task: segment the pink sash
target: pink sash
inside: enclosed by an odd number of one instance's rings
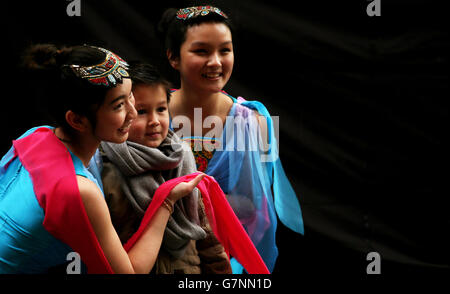
[[[266,266],[258,252],[227,201],[223,192],[218,184],[213,177],[205,176],[197,187],[201,192],[207,216],[214,233],[223,246],[228,255],[231,255],[238,260],[241,265],[246,269],[249,274],[270,274]],[[151,203],[148,207],[138,231],[129,239],[124,248],[128,251],[135,243],[156,211],[170,192],[178,183],[190,181],[196,177],[198,173],[188,175],[170,180],[161,185],[157,190],[154,195]]]

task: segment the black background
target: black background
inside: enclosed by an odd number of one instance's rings
[[[449,42],[447,25],[450,11],[442,4],[446,1],[401,1],[381,0],[381,16],[369,17],[365,10],[370,1],[362,0],[336,1],[299,1],[294,7],[291,1],[208,1],[228,13],[238,28],[234,34],[235,64],[233,75],[225,90],[232,95],[263,102],[272,115],[280,117],[280,152],[283,165],[299,197],[305,224],[305,236],[299,236],[280,224],[277,235],[280,253],[274,274],[346,275],[350,277],[366,275],[367,253],[375,251],[381,255],[381,273],[387,275],[448,273],[450,260],[448,235],[450,231],[448,156]],[[18,69],[22,50],[32,43],[51,42],[62,44],[92,44],[106,47],[128,60],[140,59],[156,64],[176,86],[178,77],[169,68],[155,34],[155,26],[165,8],[191,6],[194,1],[103,1],[81,0],[81,16],[68,17],[66,8],[70,1],[9,1],[2,3],[2,44],[4,48],[2,57],[2,102],[0,120],[4,130],[0,148],[2,155],[8,150],[12,140],[31,127],[44,123],[45,106],[38,98],[36,86]]]

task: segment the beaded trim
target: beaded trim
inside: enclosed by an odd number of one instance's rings
[[[122,78],[129,78],[128,67],[129,65],[121,58],[117,55],[106,49],[98,47],[93,47],[105,53],[107,58],[101,63],[96,65],[88,66],[72,65],[68,65],[74,72],[78,77],[85,79],[92,84],[97,85],[102,85],[108,87],[113,87],[117,85],[117,83],[122,83]]]
[[[189,7],[180,9],[177,11],[176,18],[182,20],[186,20],[200,16],[205,16],[209,14],[210,13],[214,13],[218,14],[227,19],[228,19],[228,16],[222,11],[219,8],[211,6],[195,6],[193,7]]]

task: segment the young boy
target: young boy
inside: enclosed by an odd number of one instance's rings
[[[138,115],[131,124],[128,141],[122,144],[101,143],[103,163],[102,179],[105,195],[111,214],[113,224],[124,244],[137,229],[156,189],[165,181],[196,172],[196,166],[192,152],[169,127],[170,121],[168,106],[170,95],[170,85],[152,65],[141,63],[135,63],[130,65],[130,73],[133,83],[132,89],[135,100],[135,105]],[[205,273],[231,273],[231,267],[226,253],[212,231],[205,214],[200,194],[196,188],[192,193],[175,203],[172,215],[167,225],[160,251],[154,269],[155,273],[175,273],[182,274]]]

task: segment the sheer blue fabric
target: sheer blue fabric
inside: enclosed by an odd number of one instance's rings
[[[304,234],[304,225],[300,205],[296,194],[285,173],[280,158],[279,160],[278,145],[275,136],[273,121],[269,113],[264,105],[257,101],[242,101],[241,104],[257,111],[257,112],[265,117],[267,122],[268,136],[270,138],[265,170],[273,186],[273,192],[276,212],[284,225],[297,233]],[[273,170],[273,178],[271,177]]]
[[[231,206],[251,238],[268,268],[272,272],[278,255],[278,251],[275,241],[275,235],[277,224],[277,213],[283,224],[298,233],[304,234],[303,220],[299,202],[290,183],[285,174],[278,155],[278,151],[272,119],[262,103],[255,101],[246,101],[242,98],[232,98],[234,102],[227,119],[221,138],[221,147],[216,150],[208,165],[205,173],[215,178],[227,196]],[[233,273],[242,273],[243,267],[233,259],[232,262]],[[266,137],[259,126],[267,125],[267,134]],[[258,122],[258,116],[255,111],[265,118],[262,123]]]

